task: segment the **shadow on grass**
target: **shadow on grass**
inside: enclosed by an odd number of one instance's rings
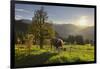
[[[26,56],[24,55],[16,56],[15,61],[15,67],[17,68],[21,67],[25,67],[34,66],[46,64],[44,63],[50,59],[48,58],[52,58],[50,57],[57,55],[57,53],[53,53],[45,52],[40,54],[34,55],[33,54]]]

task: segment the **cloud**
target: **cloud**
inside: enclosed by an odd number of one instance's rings
[[[29,10],[16,8],[15,11],[15,19],[19,19],[17,20],[22,19],[27,19],[31,20],[32,18],[32,14],[34,14],[30,11]]]
[[[23,19],[23,16],[19,15],[17,15],[16,14],[15,19],[19,19],[17,20],[22,19]]]
[[[28,13],[32,13],[30,11],[23,9],[15,9],[15,11],[19,12]]]
[[[27,17],[20,15],[15,15],[15,19],[18,20],[23,19],[27,19],[32,20],[32,17]]]

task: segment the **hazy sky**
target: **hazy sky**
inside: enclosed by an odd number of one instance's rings
[[[84,8],[74,7],[70,7],[56,6],[51,6],[47,5],[49,6],[42,5],[47,13],[49,18],[48,17],[48,21],[52,21],[54,23],[62,24],[60,23],[68,24],[72,24],[70,23],[75,24],[82,23],[80,24],[85,23],[86,24],[87,22],[87,25],[94,25],[94,8]],[[15,19],[28,19],[32,20],[32,18],[34,15],[34,11],[38,9],[40,9],[41,5],[37,5],[31,4],[32,5],[28,4],[16,4],[15,7]]]

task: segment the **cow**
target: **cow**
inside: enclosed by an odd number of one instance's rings
[[[63,49],[63,40],[59,38],[54,38],[52,39],[51,40],[51,49],[54,45],[54,47],[57,51],[61,51],[59,50]]]

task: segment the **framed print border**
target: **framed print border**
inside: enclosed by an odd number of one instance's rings
[[[86,62],[79,62],[75,63],[77,62],[73,63],[63,63],[49,64],[40,65],[34,66],[28,66],[31,67],[39,67],[50,66],[54,66],[67,65],[73,65],[86,64],[96,63],[97,59],[96,61],[97,58],[96,57],[97,52],[95,51],[97,51],[96,46],[97,48],[96,41],[96,24],[97,26],[96,22],[97,24],[96,19],[96,6],[94,5],[87,5],[73,4],[57,3],[42,2],[28,1],[16,1],[12,0],[11,3],[11,14],[10,12],[11,15],[10,20],[11,18],[10,22],[11,21],[10,27],[11,25],[10,32],[11,30],[10,35],[11,42],[10,40],[11,48],[10,46],[11,50],[11,56],[10,54],[11,60],[10,58],[11,61],[10,66],[11,68],[15,68],[15,47],[14,46],[15,42],[14,39],[15,41],[14,34],[15,36],[14,31],[14,27],[15,19],[14,21],[15,15],[15,5],[16,3],[21,4],[30,4],[43,5],[57,6],[63,6],[67,7],[65,6],[74,7],[79,7],[90,8],[94,8],[94,31],[95,29],[94,34],[94,41],[95,39],[94,44],[95,44],[94,47],[94,61]]]

